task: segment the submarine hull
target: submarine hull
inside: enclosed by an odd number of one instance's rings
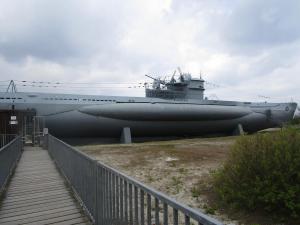
[[[187,136],[194,136],[210,134],[232,134],[241,123],[245,132],[253,132],[267,128],[280,126],[286,122],[293,118],[297,105],[296,103],[259,103],[230,101],[200,100],[187,100],[183,101],[152,98],[104,96],[77,95],[40,93],[0,93],[0,110],[8,112],[12,114],[16,112],[30,113],[43,121],[43,127],[47,127],[50,133],[59,137],[120,137],[124,127],[129,127],[133,137]]]
[[[45,117],[46,126],[49,128],[50,132],[57,136],[66,137],[120,137],[123,127],[130,127],[131,133],[134,137],[168,136],[189,136],[211,134],[231,134],[236,129],[238,124],[241,124],[246,132],[253,132],[271,127],[279,126],[290,117],[290,113],[284,113],[278,108],[272,110],[270,115],[263,110],[259,109],[254,110],[246,107],[232,107],[203,105],[195,107],[190,107],[190,105],[179,105],[175,107],[172,105],[160,105],[156,106],[144,103],[139,105],[137,102],[132,104],[108,105],[99,105],[82,107],[77,110],[52,115]],[[282,118],[278,119],[274,117],[280,111]],[[281,106],[284,112],[284,105]],[[151,106],[152,110],[148,111]]]

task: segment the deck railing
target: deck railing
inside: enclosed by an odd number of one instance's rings
[[[201,212],[177,202],[164,194],[157,191],[115,169],[97,161],[62,141],[50,135],[45,135],[45,142],[50,154],[80,199],[82,203],[96,224],[126,225],[130,224],[139,225],[179,224],[220,225],[222,223],[208,216]]]
[[[7,144],[13,140],[17,135],[15,134],[0,134],[0,149]]]
[[[5,186],[17,163],[17,162],[21,155],[22,149],[23,144],[22,143],[21,137],[17,136],[19,137],[13,136],[16,138],[11,138],[10,136],[5,139],[7,140],[11,139],[11,141],[5,145],[0,148],[0,194],[1,194]]]

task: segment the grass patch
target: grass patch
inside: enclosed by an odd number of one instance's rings
[[[179,193],[180,189],[181,190],[183,183],[180,177],[174,176],[171,178],[171,186],[174,188],[175,192],[175,193]]]
[[[192,197],[197,198],[201,196],[202,192],[202,190],[198,187],[200,186],[194,186],[194,188],[193,186],[191,190],[192,196]]]

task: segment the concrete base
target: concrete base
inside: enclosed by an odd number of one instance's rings
[[[122,130],[120,141],[120,142],[124,144],[128,144],[132,143],[131,132],[130,128],[128,127],[124,127]]]
[[[236,128],[233,132],[233,135],[236,136],[244,135],[245,133],[243,129],[243,126],[240,124],[238,124]]]

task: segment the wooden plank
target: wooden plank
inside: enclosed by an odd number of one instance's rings
[[[65,190],[66,187],[63,185],[59,186],[54,186],[40,189],[36,189],[25,192],[24,191],[20,192],[22,191],[15,191],[11,192],[6,195],[8,197],[12,196],[13,197],[22,196],[26,195],[27,196],[33,196],[38,194],[43,193],[49,190],[53,191],[56,190]]]
[[[4,223],[5,222],[17,220],[22,220],[26,218],[34,217],[48,214],[57,213],[63,210],[78,209],[78,207],[72,206],[68,206],[66,207],[59,208],[57,209],[53,209],[46,211],[42,211],[34,213],[29,214],[25,214],[12,217],[1,218],[0,220],[0,224]]]
[[[54,181],[43,183],[34,184],[34,183],[26,185],[27,186],[19,186],[13,185],[15,186],[11,185],[10,187],[10,190],[22,190],[33,189],[35,187],[41,187],[58,184],[65,184],[65,182],[60,180],[56,180]]]
[[[38,198],[32,199],[27,199],[24,201],[22,200],[10,202],[5,202],[1,205],[6,206],[10,206],[19,205],[25,203],[23,204],[28,204],[33,203],[45,201],[49,200],[51,198],[56,198],[56,195],[52,196],[52,195],[50,196],[46,196]],[[70,196],[69,194],[63,193],[58,196]]]
[[[73,225],[77,223],[88,222],[87,219],[79,218],[75,218],[77,219],[73,219],[60,222],[54,223],[51,224],[55,225]]]
[[[25,188],[31,189],[35,187],[40,187],[49,185],[54,184],[64,184],[66,183],[62,180],[53,180],[55,181],[51,181],[44,183],[36,183],[28,184],[25,186],[10,185],[10,189],[13,190],[25,190]]]
[[[42,172],[47,174],[48,175],[43,175],[35,174],[31,176],[29,175],[15,175],[15,182],[27,182],[31,180],[42,179],[50,179],[59,177],[59,175],[57,174],[51,173],[47,173],[48,172],[46,171],[40,171]]]
[[[32,199],[25,200],[12,202],[8,202],[6,201],[2,202],[1,206],[9,206],[23,204],[21,203],[27,204],[36,202],[45,201],[50,200],[48,199],[53,199],[61,197],[70,196],[69,193],[63,193],[53,196],[46,196],[42,198]]]
[[[6,222],[3,224],[9,225],[22,224],[26,224],[34,222],[41,221],[45,220],[62,216],[67,215],[74,214],[78,214],[78,209],[76,208],[77,209],[73,209],[63,210],[58,212],[46,214],[38,216],[32,217],[24,218],[20,220],[16,220],[8,222]]]
[[[67,186],[63,183],[58,183],[50,184],[46,183],[45,185],[39,186],[41,185],[32,186],[28,187],[24,185],[24,188],[16,189],[10,189],[10,193],[6,193],[8,194],[13,193],[28,193],[41,190],[51,190],[52,188],[61,187],[65,187]]]
[[[64,193],[66,191],[64,190],[60,190],[56,191],[56,190],[54,191],[50,191],[42,193],[40,193],[34,196],[35,197],[31,196],[15,197],[7,198],[3,201],[6,202],[14,202],[24,200],[30,199],[34,199],[43,197],[48,196],[54,196],[58,194]]]
[[[23,189],[25,188],[21,189],[23,188],[17,189],[10,189],[10,193],[7,193],[11,195],[12,194],[24,194],[32,192],[38,192],[44,190],[56,188],[61,187],[65,187],[65,184],[63,183],[56,183],[54,184],[48,184],[41,186],[38,185],[34,187]]]
[[[22,170],[16,171],[16,174],[21,176],[26,175],[30,175],[31,173],[35,175],[40,173],[38,172],[41,171],[47,171],[49,168],[49,172],[53,173],[54,175],[55,173],[56,172],[54,168],[50,165],[49,166],[44,165],[42,166],[37,166],[33,168],[29,168],[25,170],[25,169],[21,171]],[[36,169],[39,169],[39,171],[36,171]]]
[[[56,180],[60,178],[61,177],[57,176],[55,177],[40,177],[36,179],[32,179],[20,180],[16,180],[14,181],[14,185],[21,185],[30,184],[34,182],[48,182]]]
[[[15,210],[7,212],[1,210],[0,215],[0,219],[9,217],[13,217],[26,214],[25,215],[34,213],[38,212],[51,210],[53,209],[57,209],[65,207],[74,206],[74,202],[73,201],[71,202],[64,202],[60,204],[48,205],[44,205],[38,208],[28,208],[22,211],[15,211]]]
[[[67,195],[62,197],[57,198],[43,199],[39,201],[31,202],[19,202],[19,204],[17,204],[9,205],[5,204],[1,206],[1,210],[5,210],[12,209],[18,210],[19,208],[26,207],[37,206],[54,202],[59,203],[61,201],[73,200],[74,199]]]
[[[11,216],[24,214],[37,212],[50,209],[57,208],[64,206],[72,205],[74,204],[74,200],[72,199],[68,199],[70,200],[67,200],[55,203],[55,202],[50,203],[46,204],[46,206],[39,204],[41,205],[36,205],[29,207],[13,208],[9,209],[5,209],[1,210],[4,216],[9,215]]]
[[[43,220],[36,221],[34,222],[30,222],[30,225],[46,225],[56,223],[68,221],[81,218],[81,221],[85,221],[82,219],[82,215],[81,215],[77,213],[75,215],[74,213],[72,214],[59,216],[55,216],[57,217],[47,219],[43,218]]]

